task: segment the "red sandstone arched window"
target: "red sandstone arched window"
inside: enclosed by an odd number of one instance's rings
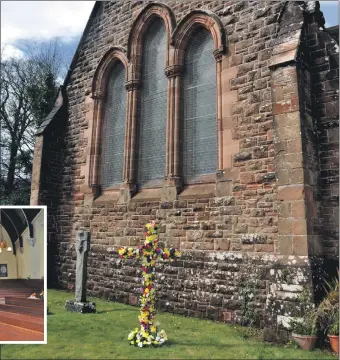
[[[102,189],[106,189],[112,186],[121,184],[123,177],[124,151],[125,128],[126,110],[125,72],[124,65],[118,60],[108,76],[106,91],[104,95],[105,99],[104,102],[103,121],[101,139],[101,181],[100,181]]]
[[[181,146],[182,174],[184,183],[199,181],[201,175],[212,174],[216,174],[217,164],[217,121],[216,117],[217,113],[216,78],[216,62],[213,53],[214,47],[213,40],[209,31],[200,26],[196,28],[192,34],[185,52],[184,67],[183,86],[182,90],[183,96],[183,117],[181,123],[180,140]]]
[[[92,97],[95,101],[89,116],[93,113],[93,122],[88,125],[92,135],[90,139],[90,161],[88,183],[94,188],[113,189],[121,202],[126,202],[139,188],[162,187],[166,196],[176,196],[172,189],[179,189],[182,183],[207,182],[216,181],[216,172],[223,168],[222,89],[221,83],[222,65],[222,55],[225,50],[225,37],[221,21],[211,12],[200,10],[193,11],[184,17],[177,26],[174,15],[166,5],[149,3],[139,14],[135,20],[130,32],[126,54],[124,49],[115,47],[108,51],[101,61],[94,76],[92,91]]]
[[[171,173],[185,184],[200,182],[216,182],[216,173],[223,169],[223,154],[222,101],[222,56],[225,51],[225,36],[222,23],[218,17],[209,11],[195,10],[185,16],[177,26],[172,35],[171,44],[173,48],[173,59],[168,71],[171,77],[170,90],[174,89],[169,101],[173,98],[172,124],[172,135],[173,143],[170,147],[174,155],[172,162]],[[179,182],[175,181],[176,187]]]
[[[93,115],[93,120],[89,125],[92,135],[90,139],[90,155],[89,178],[89,185],[94,188],[104,190],[119,189],[124,177],[125,150],[126,132],[127,101],[125,85],[127,76],[128,62],[124,51],[118,47],[114,47],[109,49],[100,62],[97,68],[93,80],[92,87],[93,109],[88,113]]]
[[[123,187],[131,194],[140,188],[161,187],[168,172],[169,154],[168,145],[170,141],[168,128],[169,118],[168,93],[169,85],[164,71],[168,67],[171,55],[170,48],[170,39],[176,24],[174,16],[169,7],[160,3],[149,3],[138,15],[134,22],[129,35],[128,41],[127,54],[130,64],[127,84],[128,96],[130,105],[128,109],[125,183]]]
[[[167,39],[164,21],[160,18],[155,16],[149,25],[144,37],[142,52],[141,75],[140,104],[140,111],[137,119],[139,127],[137,132],[138,136],[137,167],[137,183],[139,187],[148,187],[158,185],[160,180],[163,180],[165,175],[165,165],[166,155],[165,148],[166,143],[165,139],[167,115],[167,79],[164,72],[166,64]]]

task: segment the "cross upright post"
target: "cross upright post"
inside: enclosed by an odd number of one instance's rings
[[[90,232],[81,230],[77,232],[76,243],[77,258],[76,263],[76,278],[75,301],[71,300],[67,300],[65,304],[67,311],[77,312],[82,313],[96,313],[96,306],[94,302],[89,302],[86,300],[87,292],[87,265],[88,253],[90,249]]]
[[[119,250],[120,257],[126,259],[142,259],[142,265],[143,280],[139,302],[141,313],[139,317],[140,329],[136,328],[129,334],[128,339],[131,344],[139,347],[150,346],[160,346],[167,340],[167,336],[164,330],[158,331],[154,321],[156,311],[155,306],[156,291],[154,285],[154,277],[157,260],[168,260],[172,261],[181,256],[181,252],[174,248],[160,248],[159,245],[158,233],[159,227],[154,221],[150,221],[146,226],[146,238],[143,245],[138,246],[137,248],[127,247],[121,247]]]

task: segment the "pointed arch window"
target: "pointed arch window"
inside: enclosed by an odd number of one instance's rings
[[[166,64],[166,52],[167,48],[166,35],[166,29],[162,18],[155,17],[145,34],[142,54],[141,79],[141,94],[140,105],[139,134],[138,138],[139,144],[137,158],[138,169],[137,182],[140,187],[146,187],[154,185],[165,177],[166,143],[165,139],[166,129],[167,105],[167,79],[164,72]]]
[[[216,61],[213,54],[214,47],[213,40],[210,33],[204,27],[198,27],[192,35],[190,39],[185,53],[183,86],[184,108],[181,143],[182,147],[182,165],[183,179],[185,183],[193,182],[202,175],[215,173],[217,166],[217,123],[216,119],[217,113],[216,74]]]
[[[106,91],[102,133],[101,166],[101,184],[103,189],[120,184],[122,181],[123,174],[124,152],[125,125],[126,111],[126,93],[124,85],[125,83],[125,66],[119,61],[117,61],[109,75]]]
[[[120,202],[128,201],[139,189],[167,186],[167,192],[160,192],[166,197],[173,197],[183,184],[202,182],[215,182],[217,170],[223,169],[223,132],[222,121],[223,117],[221,76],[223,54],[225,50],[225,37],[222,24],[216,16],[201,10],[192,11],[176,26],[175,18],[168,7],[158,4],[148,4],[137,17],[129,35],[127,51],[120,47],[113,47],[106,53],[100,62],[94,76],[92,89],[93,109],[87,113],[90,118],[93,113],[92,134],[89,138],[90,160],[88,183],[92,189],[106,189],[117,195]]]

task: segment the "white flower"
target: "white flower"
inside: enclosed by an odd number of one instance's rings
[[[143,347],[143,343],[141,342],[139,342],[138,345],[138,347]]]

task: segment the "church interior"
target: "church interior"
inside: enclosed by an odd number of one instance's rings
[[[44,208],[34,208],[1,207],[0,212],[0,342],[44,341],[44,336],[44,222]]]

